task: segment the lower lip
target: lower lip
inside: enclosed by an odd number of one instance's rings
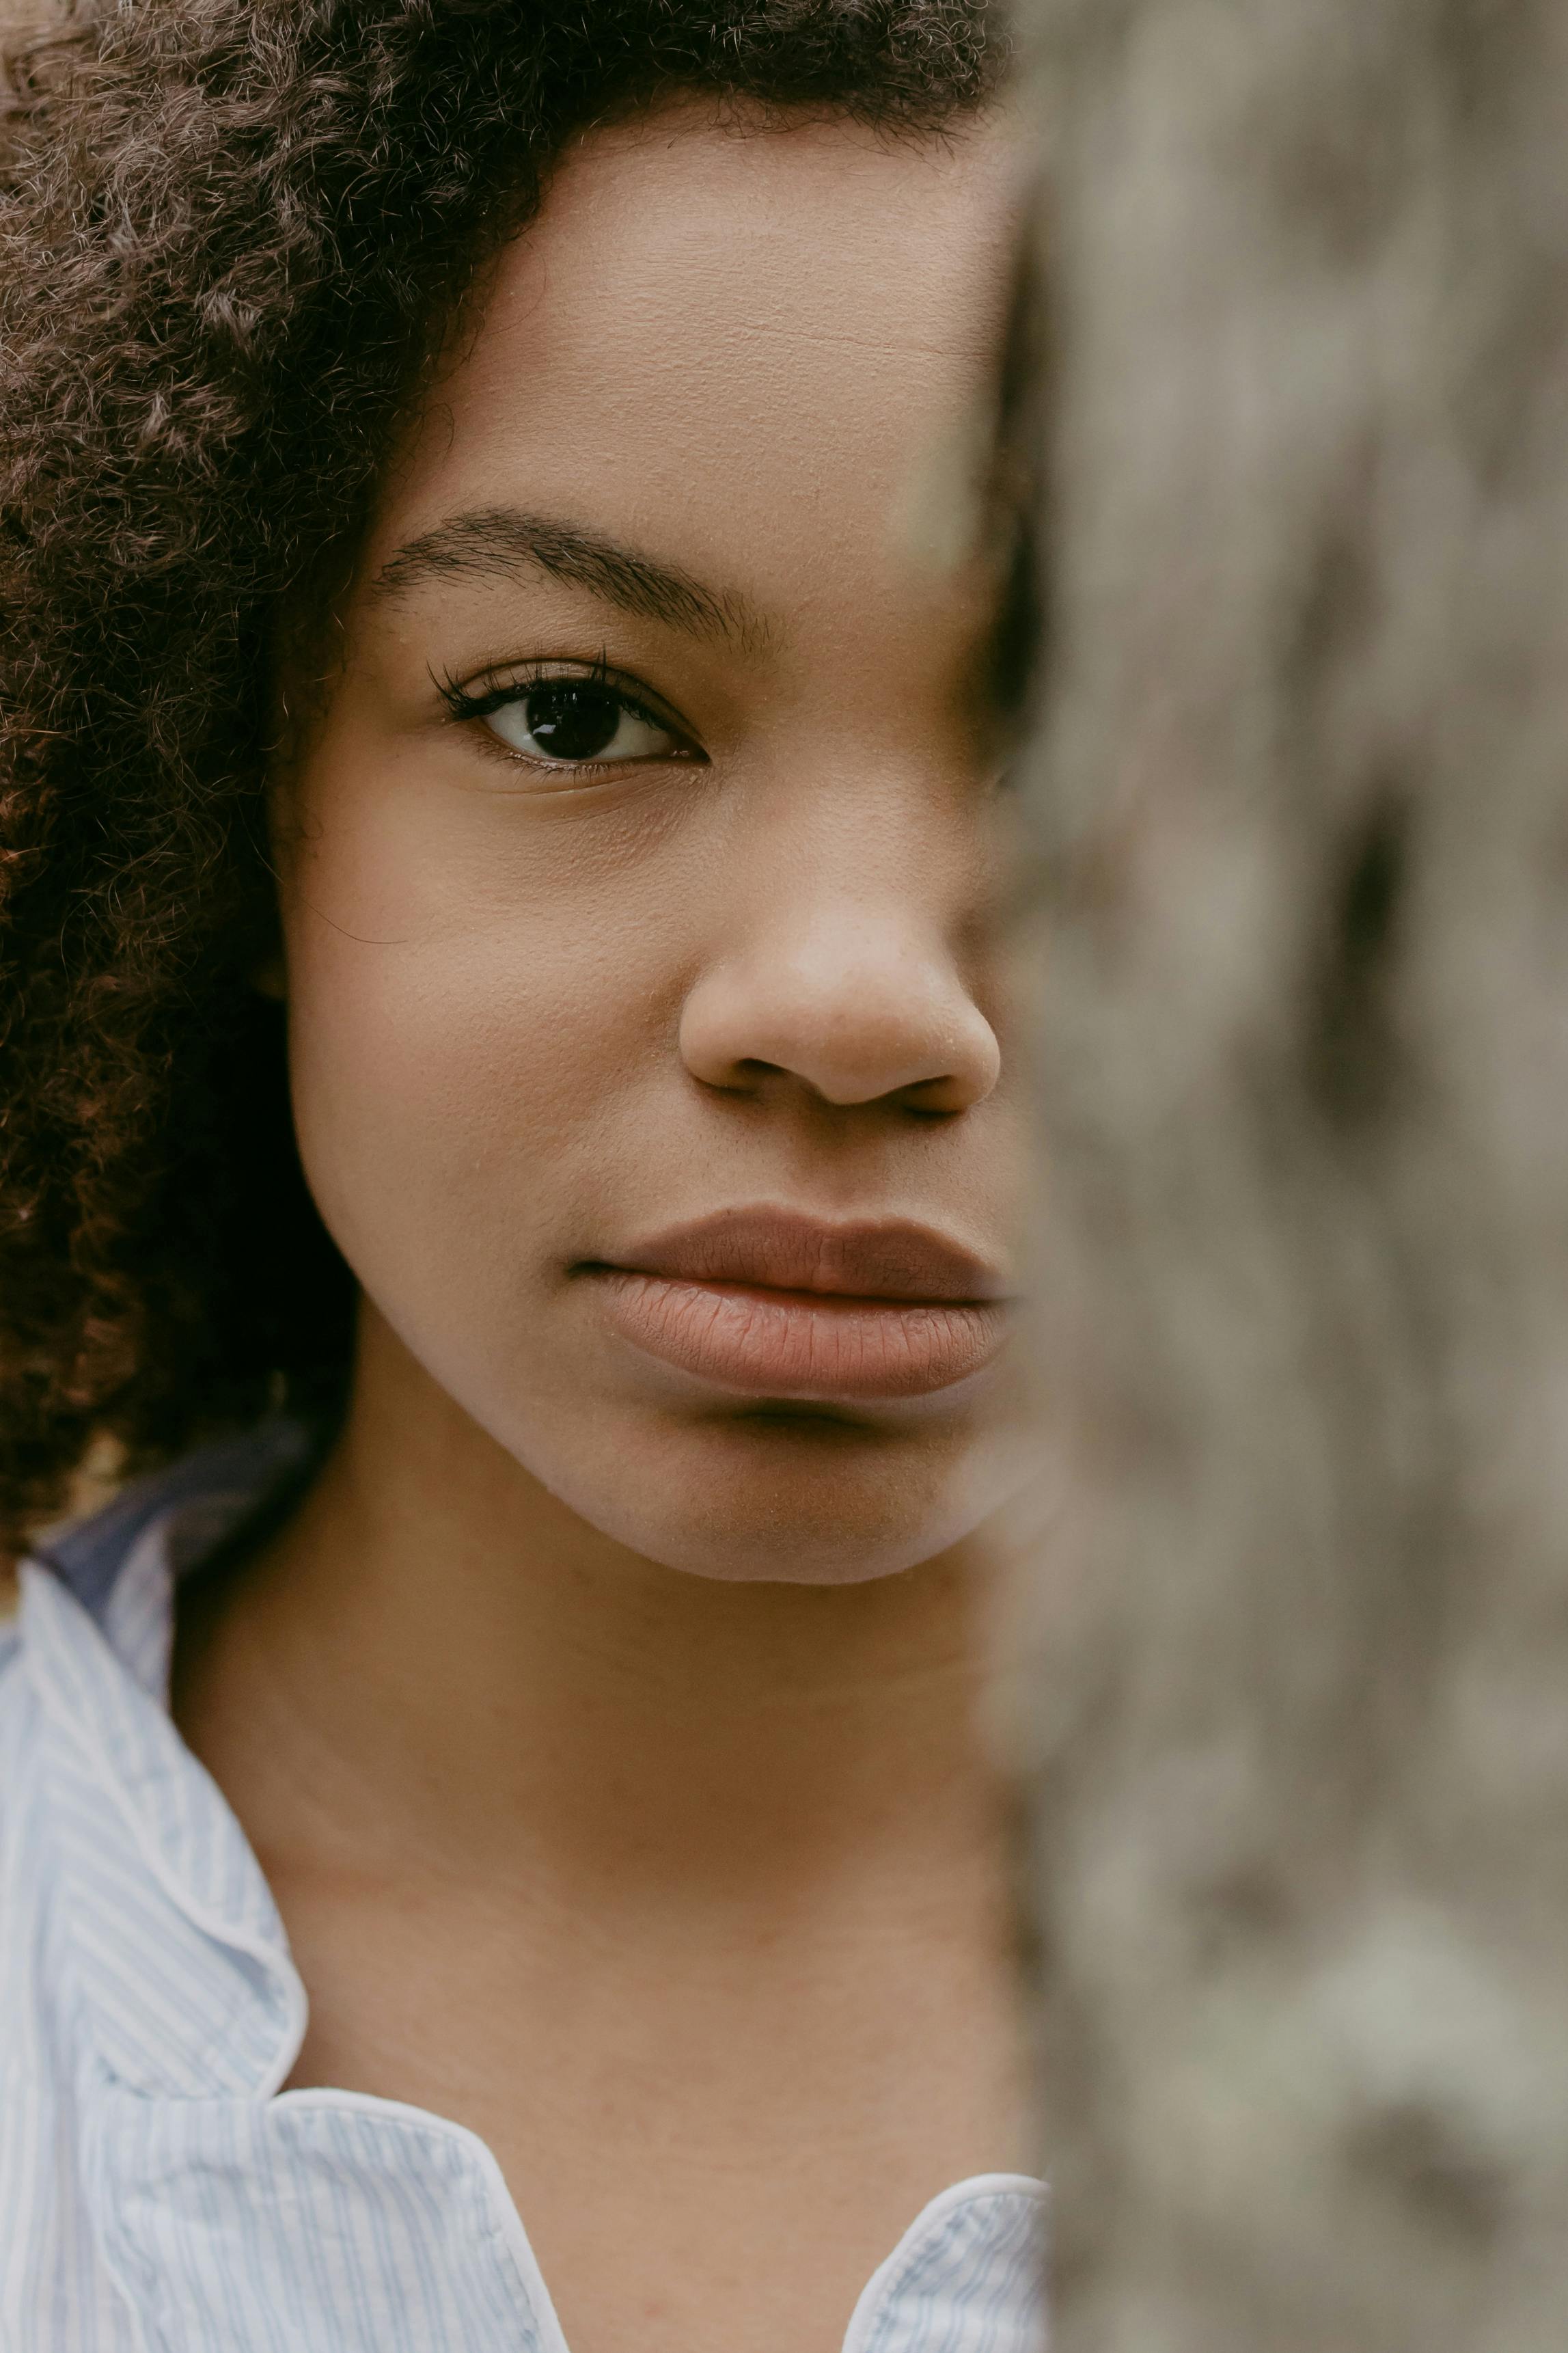
[[[829,1400],[910,1398],[941,1391],[981,1371],[998,1352],[1005,1333],[1005,1309],[995,1303],[917,1302],[770,1290],[740,1284],[686,1281],[621,1270],[605,1270],[596,1276],[610,1326],[639,1350],[685,1372],[753,1396]]]

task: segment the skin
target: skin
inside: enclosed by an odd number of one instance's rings
[[[898,145],[839,122],[767,129],[684,101],[574,149],[395,462],[342,623],[342,662],[278,793],[278,838],[296,1119],[311,1187],[365,1294],[347,1430],[291,1525],[239,1568],[187,1594],[176,1656],[175,1715],[237,1810],[273,1884],[312,2004],[293,2084],[336,2084],[436,2109],[487,2138],[517,2200],[576,2353],[833,2353],[863,2284],[923,2202],[956,2178],[1018,2163],[1017,2064],[996,1796],[975,1739],[987,1522],[1019,1483],[1021,1401],[1010,1352],[931,1394],[871,1398],[733,1391],[629,1345],[594,1272],[669,1223],[763,1202],[835,1220],[899,1217],[958,1241],[1007,1287],[1023,1140],[993,912],[1001,836],[983,679],[996,586],[984,563],[921,549],[921,506],[985,390],[1006,296],[1013,144],[998,121]],[[495,686],[541,661],[634,680],[668,732],[594,777],[531,767],[481,720],[455,718],[435,681]],[[564,530],[632,548],[690,592],[645,596]],[[561,526],[540,546],[498,512]]]

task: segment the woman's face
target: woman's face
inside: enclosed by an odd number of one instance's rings
[[[1008,280],[1010,139],[1001,125],[969,126],[943,143],[894,144],[843,123],[740,132],[688,103],[574,147],[393,470],[345,614],[344,664],[279,806],[293,1084],[303,1161],[321,1212],[392,1339],[516,1461],[595,1526],[657,1561],[707,1575],[831,1581],[899,1570],[949,1547],[1000,1501],[1016,1449],[1008,1328],[1022,1116],[988,925],[1000,818],[986,684],[994,584],[973,551],[953,554],[941,494],[983,409]]]

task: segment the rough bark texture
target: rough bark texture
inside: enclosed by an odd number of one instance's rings
[[[1560,0],[1027,0],[1046,136],[1051,335],[1047,691],[1030,781],[1047,871],[1040,1050],[1051,1184],[1044,1246],[1063,1464],[1027,1599],[1030,1663],[1010,1695],[1030,1792],[1057,2353],[1553,2353],[1568,2343],[1568,16]]]

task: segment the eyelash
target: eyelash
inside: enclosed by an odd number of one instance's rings
[[[434,683],[452,719],[459,723],[485,720],[499,710],[525,700],[538,686],[558,680],[579,681],[611,691],[629,712],[676,737],[682,747],[678,756],[701,760],[705,757],[671,714],[662,712],[637,690],[636,683],[610,667],[603,652],[589,664],[543,660],[522,668],[504,683],[476,691],[445,673],[433,676]],[[493,735],[490,740],[495,754],[513,765],[532,765],[526,754],[510,750]],[[593,762],[572,764],[583,774],[602,772]],[[632,765],[620,762],[601,764],[604,769]]]

